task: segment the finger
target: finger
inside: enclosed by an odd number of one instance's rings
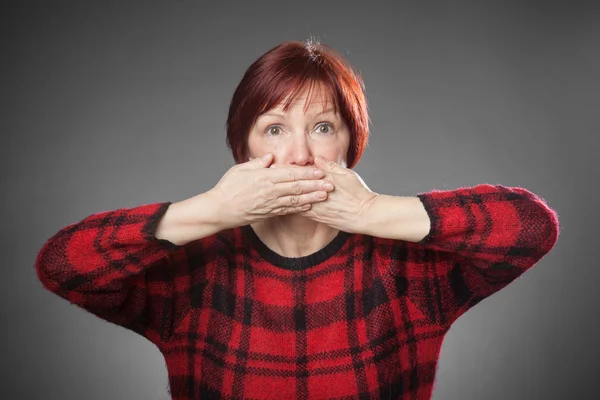
[[[323,201],[327,199],[328,195],[326,191],[317,191],[313,192],[299,195],[295,195],[285,196],[281,197],[276,200],[274,208],[294,207],[301,206],[307,204],[319,202]]]
[[[316,215],[316,214],[313,210],[309,208],[310,209],[304,210],[298,213],[298,215],[313,219],[315,217]]]
[[[347,170],[336,163],[330,160],[325,159],[321,157],[316,157],[315,160],[315,165],[321,169],[328,172],[336,173],[341,174],[345,174]]]
[[[248,162],[243,163],[241,169],[253,169],[268,168],[271,163],[273,160],[273,156],[271,153],[267,153],[261,157],[254,158],[250,157]]]
[[[319,179],[324,176],[324,172],[318,168],[305,166],[279,166],[276,168],[269,168],[268,170],[269,178],[273,183],[290,182],[301,180],[308,180]]]
[[[284,182],[278,183],[273,186],[273,192],[276,196],[280,197],[288,195],[298,195],[318,191],[331,191],[335,188],[332,182],[325,180],[299,180],[292,182]]]
[[[301,213],[310,210],[311,206],[311,204],[304,204],[306,205],[291,207],[281,207],[273,210],[271,214],[279,215],[283,215],[295,213]]]

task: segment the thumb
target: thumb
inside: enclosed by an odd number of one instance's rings
[[[271,153],[267,153],[261,157],[252,159],[251,161],[255,167],[260,168],[264,168],[268,167],[272,160],[272,155]]]

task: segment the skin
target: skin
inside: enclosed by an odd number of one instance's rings
[[[334,188],[323,201],[311,204],[310,210],[270,218],[251,224],[258,237],[271,249],[281,255],[288,257],[299,257],[311,254],[321,249],[327,244],[342,230],[349,232],[358,232],[357,221],[361,221],[365,210],[377,195],[369,190],[356,173],[346,167],[346,158],[350,141],[350,132],[345,122],[340,115],[330,111],[333,107],[326,92],[321,90],[312,94],[311,102],[305,113],[304,108],[309,94],[306,88],[293,101],[288,111],[284,112],[281,104],[258,117],[249,134],[247,145],[250,160],[270,153],[273,157],[272,163],[267,167],[293,166],[318,168],[325,173],[324,180],[331,182]]]
[[[213,189],[171,205],[159,224],[156,236],[180,245],[188,243],[227,229],[249,224],[268,247],[279,254],[288,257],[300,257],[314,253],[329,243],[340,231],[419,243],[430,230],[430,218],[419,198],[381,195],[372,192],[354,171],[345,167],[350,135],[345,123],[334,114],[316,116],[328,104],[323,96],[316,96],[307,113],[303,112],[307,91],[297,97],[290,110],[279,117],[261,115],[251,130],[248,142],[250,160],[231,167]],[[267,113],[283,111],[279,106]]]

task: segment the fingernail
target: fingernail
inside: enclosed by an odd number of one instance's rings
[[[333,188],[333,184],[332,184],[328,182],[327,182],[323,184],[323,188],[327,190],[332,190]]]
[[[271,155],[272,154],[268,153],[264,155],[263,155],[262,159],[264,160],[268,160]]]
[[[323,171],[321,170],[315,170],[314,173],[315,176],[320,177],[324,175]]]

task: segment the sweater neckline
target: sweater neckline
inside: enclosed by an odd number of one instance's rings
[[[325,261],[342,248],[350,234],[343,231],[339,231],[332,241],[320,250],[308,255],[300,257],[286,257],[279,254],[272,250],[258,237],[253,228],[249,224],[241,227],[242,231],[249,240],[261,257],[273,265],[284,269],[297,271],[309,268]]]

